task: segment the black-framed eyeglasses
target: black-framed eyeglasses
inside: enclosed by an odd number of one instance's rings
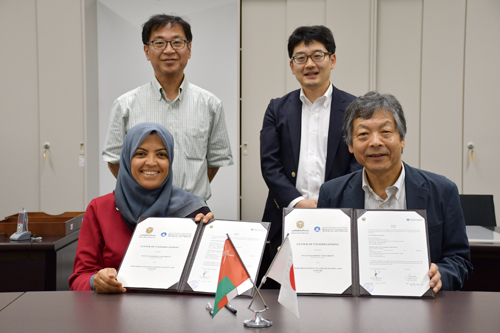
[[[328,52],[318,51],[314,51],[311,55],[301,54],[296,55],[291,58],[296,64],[305,64],[308,60],[310,58],[315,62],[319,62],[323,60],[328,55],[332,55],[332,53]]]
[[[189,44],[189,41],[181,39],[177,39],[168,41],[160,39],[159,39],[148,42],[147,44],[151,44],[156,50],[165,50],[170,42],[172,49],[176,50],[183,49],[188,42]]]

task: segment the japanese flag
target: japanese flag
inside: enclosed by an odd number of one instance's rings
[[[289,238],[287,237],[281,247],[274,260],[272,265],[268,271],[267,277],[271,278],[281,285],[278,301],[286,308],[299,318],[297,296],[295,283],[292,252]]]

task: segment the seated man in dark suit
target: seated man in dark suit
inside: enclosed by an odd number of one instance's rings
[[[343,123],[343,132],[350,151],[364,168],[356,172],[327,182],[321,186],[318,202],[318,208],[391,209],[427,209],[428,228],[431,260],[432,264],[428,273],[430,278],[430,286],[436,294],[440,290],[459,290],[472,272],[468,240],[466,234],[464,217],[461,209],[458,190],[455,184],[443,176],[413,168],[402,162],[401,155],[405,146],[406,122],[401,105],[393,95],[381,95],[375,92],[370,92],[352,101],[346,110]]]

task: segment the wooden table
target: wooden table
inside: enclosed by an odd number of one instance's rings
[[[205,309],[205,304],[214,300],[213,296],[178,294],[160,294],[132,293],[117,295],[104,295],[91,292],[28,292],[24,294],[0,312],[0,325],[2,333],[35,331],[42,332],[242,332],[379,332],[498,332],[500,328],[500,317],[497,312],[500,302],[500,293],[476,292],[439,292],[434,299],[298,296],[300,320],[277,302],[278,290],[263,290],[263,295],[270,309],[263,314],[265,318],[273,320],[273,326],[262,330],[244,328],[243,320],[251,318],[253,314],[247,309],[249,298],[237,298],[230,302],[239,311],[235,316],[224,308],[213,320]]]

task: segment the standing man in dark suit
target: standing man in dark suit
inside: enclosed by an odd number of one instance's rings
[[[317,207],[326,208],[388,209],[423,209],[427,211],[427,216],[431,264],[428,274],[431,279],[430,286],[436,294],[440,290],[459,290],[472,272],[469,248],[464,219],[460,204],[458,190],[455,184],[443,176],[413,168],[402,162],[401,155],[405,145],[406,123],[401,105],[393,95],[381,95],[375,92],[370,92],[358,98],[346,109],[343,125],[344,136],[350,150],[364,169],[348,175],[326,182],[321,188]]]
[[[330,81],[330,74],[336,63],[335,42],[330,30],[323,26],[304,26],[296,29],[289,38],[288,49],[291,70],[301,85],[301,89],[271,101],[266,111],[260,136],[261,152],[261,168],[264,179],[269,189],[263,220],[272,223],[269,235],[270,243],[261,268],[266,269],[266,260],[274,257],[277,247],[281,244],[282,216],[283,207],[301,207],[316,208],[320,185],[326,181],[349,173],[360,168],[342,138],[342,122],[344,110],[355,97],[333,86]]]

